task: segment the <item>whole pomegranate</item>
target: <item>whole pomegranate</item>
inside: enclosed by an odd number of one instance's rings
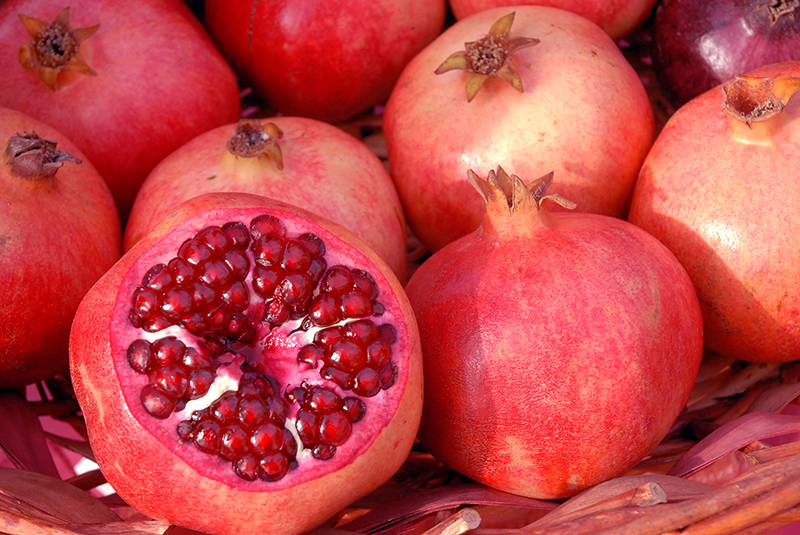
[[[383,163],[365,144],[338,128],[317,120],[294,117],[278,117],[268,120],[244,120],[239,123],[220,127],[201,135],[166,158],[148,177],[140,189],[125,230],[123,246],[126,251],[160,220],[182,202],[200,194],[217,191],[229,191],[259,194],[298,206],[345,226],[363,239],[390,265],[401,282],[405,282],[407,266],[407,229],[403,209],[393,183]]]
[[[311,529],[390,478],[403,463],[416,436],[421,411],[422,369],[417,326],[402,287],[382,259],[346,229],[295,207],[260,196],[242,193],[210,193],[188,200],[136,243],[84,298],[77,313],[70,337],[71,378],[87,424],[90,443],[105,477],[124,500],[148,516],[212,534],[268,533],[293,535]]]
[[[4,282],[0,302],[0,389],[20,387],[68,370],[67,348],[70,325],[79,303],[87,291],[120,256],[121,231],[119,218],[112,196],[102,178],[79,150],[64,136],[53,128],[22,113],[0,107],[0,143],[4,144],[0,170],[0,277]]]
[[[456,19],[462,19],[481,11],[497,7],[523,5],[531,5],[546,6],[563,9],[580,15],[600,26],[612,39],[617,40],[626,36],[642,24],[652,10],[657,0],[448,0]]]
[[[108,183],[124,220],[142,182],[155,165],[174,150],[206,130],[235,121],[239,116],[241,105],[236,77],[199,22],[181,0],[76,0],[68,3],[61,0],[9,0],[0,6],[0,105],[20,110],[62,131],[82,150]]]
[[[485,174],[496,164],[512,168],[523,176],[540,176],[554,169],[560,180],[564,195],[577,203],[579,211],[625,217],[638,171],[654,137],[653,112],[640,79],[612,40],[599,27],[584,18],[563,10],[536,5],[486,10],[455,23],[408,64],[389,99],[384,116],[384,128],[391,170],[411,228],[427,248],[433,251],[477,228],[484,209],[466,178],[469,168]]]
[[[680,108],[665,125],[642,168],[632,203],[629,220],[655,236],[674,252],[693,280],[704,314],[706,347],[712,351],[748,361],[783,362],[797,359],[800,352],[800,187],[796,176],[800,163],[800,102],[787,102],[800,85],[800,62],[789,62],[763,67],[700,95]]]
[[[553,174],[531,183],[531,192],[517,176],[510,177],[500,168],[484,181],[472,173],[470,178],[485,198],[486,214],[478,229],[434,253],[412,276],[406,288],[419,325],[426,382],[420,437],[431,453],[444,464],[482,483],[501,490],[542,499],[560,499],[618,475],[635,465],[665,436],[686,402],[697,375],[702,353],[702,317],[690,279],[675,257],[651,235],[620,219],[593,214],[550,212],[543,200],[570,204],[559,196],[544,194]]]
[[[441,32],[445,22],[446,0],[315,0],[261,0],[257,2],[230,2],[226,0],[205,0],[206,25],[226,57],[243,79],[253,86],[255,92],[284,114],[304,116],[331,122],[346,120],[387,99],[398,76],[408,61]]]

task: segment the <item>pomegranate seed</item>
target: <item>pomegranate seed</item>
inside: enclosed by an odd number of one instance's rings
[[[344,399],[342,412],[352,424],[361,420],[366,413],[366,404],[361,400],[354,397],[348,397]]]
[[[329,326],[340,320],[339,305],[336,298],[330,294],[320,293],[312,299],[309,305],[309,319],[311,324],[318,326]]]
[[[330,351],[328,355],[328,360],[336,369],[350,373],[362,369],[366,364],[367,357],[363,348],[349,339],[344,339],[336,342],[330,347]]]
[[[154,369],[150,372],[149,379],[150,383],[166,395],[174,399],[180,398],[186,393],[188,386],[188,378],[186,373],[179,365],[168,364]]]
[[[396,330],[393,325],[387,323],[380,326],[381,337],[387,341],[390,345],[395,343],[397,336]]]
[[[337,341],[344,338],[344,331],[341,325],[320,330],[314,335],[314,342],[325,348],[329,348]]]
[[[185,315],[190,313],[194,304],[191,294],[186,290],[178,287],[168,290],[164,295],[160,306],[160,310],[165,317],[171,319],[176,320]]]
[[[201,265],[213,257],[213,252],[210,247],[201,241],[196,239],[189,239],[184,242],[179,249],[178,253],[178,257],[185,259],[189,263],[195,266]]]
[[[336,451],[336,447],[332,445],[321,444],[317,444],[312,450],[312,454],[316,459],[321,460],[327,460],[331,459],[334,455]]]
[[[252,429],[266,420],[268,415],[268,410],[266,402],[261,398],[254,395],[249,395],[242,398],[238,407],[238,420],[247,427]]]
[[[320,371],[320,376],[323,378],[334,382],[344,390],[350,390],[353,386],[353,376],[347,372],[337,369],[331,366],[324,366]]]
[[[285,455],[290,459],[295,459],[297,454],[298,448],[297,443],[294,437],[288,429],[283,428],[284,440],[285,445],[284,450]]]
[[[321,238],[312,233],[304,233],[297,238],[305,247],[311,257],[316,258],[322,257],[326,251],[325,245]]]
[[[182,363],[185,368],[190,369],[209,369],[213,367],[213,364],[207,354],[198,351],[192,347],[187,347],[182,358]]]
[[[280,265],[284,270],[294,272],[307,271],[310,266],[311,256],[305,247],[300,241],[289,239],[286,243]]]
[[[254,430],[250,436],[250,442],[251,451],[257,455],[270,455],[279,452],[284,444],[284,436],[281,428],[270,422],[267,422],[260,425]]]
[[[266,398],[267,410],[267,418],[283,427],[288,415],[289,409],[287,405],[279,398],[275,396],[269,396]]]
[[[342,295],[340,308],[343,315],[348,318],[361,318],[366,317],[372,314],[373,310],[371,301],[362,293],[359,291],[355,290],[346,293]]]
[[[171,260],[168,264],[171,273],[175,284],[181,286],[188,285],[196,279],[195,269],[194,266],[184,259],[176,257]]]
[[[370,345],[366,348],[367,356],[367,364],[375,369],[379,369],[385,365],[390,360],[391,354],[391,349],[389,344],[384,338],[377,338],[369,344]]]
[[[158,295],[155,291],[148,289],[138,288],[133,292],[132,305],[132,311],[139,319],[148,319],[158,309],[159,303]]]
[[[360,345],[365,346],[380,336],[380,329],[370,320],[358,320],[346,324],[344,333],[346,337],[352,340]]]
[[[232,282],[233,276],[230,268],[222,259],[213,259],[201,265],[200,270],[199,279],[213,288],[220,288],[228,285]]]
[[[206,332],[205,321],[202,315],[198,312],[194,312],[186,316],[181,317],[179,324],[193,334],[198,336],[202,335]]]
[[[211,250],[220,255],[232,247],[232,242],[224,231],[219,226],[209,226],[198,232],[195,237],[197,239],[208,245]]]
[[[377,300],[378,294],[377,285],[372,277],[368,272],[357,269],[351,271],[355,287],[371,301]]]
[[[260,479],[267,481],[275,481],[284,477],[289,469],[289,462],[283,454],[279,453],[265,456],[261,459],[259,464],[261,471]]]
[[[312,387],[304,398],[304,408],[311,410],[317,414],[327,414],[341,409],[342,405],[342,400],[336,393],[326,388],[318,387]]]
[[[241,396],[252,395],[263,397],[275,394],[275,390],[266,378],[257,371],[251,369],[246,371],[241,377],[238,391]]]
[[[250,232],[244,224],[240,222],[230,222],[223,225],[222,228],[235,248],[242,249],[246,249],[250,242]]]
[[[253,454],[247,454],[234,462],[233,465],[234,472],[240,477],[248,481],[253,481],[259,477],[259,461]]]
[[[193,370],[188,373],[188,383],[186,395],[190,399],[197,399],[205,395],[211,387],[215,377],[213,372],[208,369],[196,369],[198,370]]]
[[[353,281],[351,273],[349,269],[343,266],[334,266],[329,269],[323,277],[320,284],[320,288],[322,292],[329,293],[335,296],[339,296],[353,288]]]
[[[249,272],[250,262],[247,256],[243,251],[236,249],[232,249],[224,254],[221,258],[230,269],[234,279],[241,281],[245,280]]]
[[[193,439],[194,426],[195,426],[193,422],[189,420],[184,420],[179,423],[177,427],[177,433],[181,441],[185,442]]]
[[[230,391],[225,393],[208,407],[210,415],[218,422],[223,423],[233,420],[237,415],[237,410],[239,399],[235,392]]]
[[[138,339],[131,343],[127,352],[127,358],[130,366],[137,372],[143,374],[148,373],[154,361],[150,343],[142,339]]]
[[[219,423],[211,419],[207,419],[199,422],[195,427],[193,440],[198,449],[204,452],[218,454],[220,450],[221,436],[221,429]]]
[[[150,318],[143,322],[141,326],[142,330],[152,333],[160,331],[169,327],[174,324],[162,316],[155,316]]]
[[[207,310],[216,303],[217,295],[216,291],[205,283],[198,281],[189,286],[188,290],[191,294],[194,305],[198,310]]]
[[[317,418],[315,414],[310,411],[304,410],[299,410],[297,414],[295,426],[299,437],[304,446],[309,447],[318,443]]]
[[[156,418],[163,419],[168,417],[174,411],[174,401],[168,396],[158,390],[152,385],[149,384],[144,386],[140,394],[140,398],[143,406],[148,413]]]
[[[316,368],[319,362],[322,362],[324,358],[324,350],[312,344],[305,345],[298,352],[298,362],[306,363],[312,368]]]
[[[382,389],[386,390],[395,384],[399,373],[396,365],[394,362],[390,362],[381,369],[379,373],[381,381]]]
[[[309,299],[313,289],[311,280],[307,273],[290,273],[280,282],[275,294],[280,296],[286,304],[292,306],[303,302]]]
[[[279,325],[285,323],[290,318],[291,312],[289,307],[279,298],[275,298],[266,302],[265,305],[263,320],[272,325]]]
[[[265,235],[273,235],[281,238],[285,236],[286,230],[282,221],[276,217],[269,215],[262,215],[253,219],[250,224],[250,232],[254,240],[256,240]]]
[[[236,281],[222,291],[220,296],[229,309],[236,312],[242,312],[246,310],[250,303],[250,294],[245,283],[241,281]]]
[[[163,264],[157,264],[149,269],[142,279],[142,287],[156,292],[160,292],[169,287],[174,283],[173,277],[167,265]]]
[[[269,298],[273,296],[275,290],[284,273],[279,268],[256,265],[253,271],[253,288],[256,294],[264,298]]]
[[[253,242],[251,249],[253,253],[255,262],[264,266],[279,266],[281,260],[283,255],[283,251],[285,243],[282,238],[272,235],[266,235]]]
[[[242,457],[248,452],[248,434],[246,429],[239,423],[234,422],[229,424],[223,429],[220,440],[220,456],[229,461],[233,461]]]
[[[166,365],[180,362],[183,358],[187,349],[184,343],[173,336],[161,338],[153,342],[151,348],[154,360],[160,365]]]
[[[323,415],[320,419],[318,427],[318,431],[321,443],[327,445],[339,446],[344,443],[349,436],[352,430],[352,426],[345,416],[340,412],[331,412],[333,413]]]
[[[377,372],[373,369],[368,367],[359,371],[354,377],[352,391],[357,394],[364,397],[374,397],[381,389],[381,382]]]
[[[313,258],[310,263],[309,267],[307,271],[311,279],[314,286],[320,281],[327,267],[327,263],[324,258]]]

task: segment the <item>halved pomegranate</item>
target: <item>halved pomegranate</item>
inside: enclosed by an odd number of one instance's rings
[[[297,208],[253,194],[215,193],[197,197],[183,204],[127,252],[82,301],[71,334],[70,353],[72,377],[98,463],[109,482],[130,505],[152,517],[211,533],[299,533],[314,527],[390,478],[404,461],[416,436],[421,410],[421,358],[416,324],[403,289],[389,268],[370,248],[344,228]]]

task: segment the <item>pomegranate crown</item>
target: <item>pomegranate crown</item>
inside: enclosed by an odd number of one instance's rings
[[[524,92],[522,81],[520,76],[511,62],[511,57],[516,50],[538,44],[540,40],[535,38],[521,37],[510,38],[510,32],[515,16],[514,11],[496,21],[492,26],[486,36],[476,41],[465,43],[465,50],[458,51],[449,56],[435,71],[436,75],[457,69],[467,72],[466,83],[466,91],[467,101],[471,102],[480,89],[489,77],[494,76],[506,81],[519,92]]]
[[[262,124],[259,120],[243,119],[238,123],[234,133],[227,143],[227,147],[230,153],[238,157],[255,158],[266,156],[272,160],[278,170],[283,170],[283,159],[281,149],[277,141],[283,137],[283,132],[273,123]]]
[[[42,138],[35,132],[16,134],[10,137],[3,152],[3,162],[11,167],[12,173],[20,177],[32,180],[53,177],[58,169],[67,161],[80,164],[81,160],[70,154],[56,149],[57,141]]]
[[[554,171],[532,181],[527,185],[516,175],[508,175],[500,165],[496,169],[489,172],[487,179],[483,179],[470,169],[467,173],[469,182],[475,187],[484,199],[488,207],[502,205],[512,214],[521,207],[534,203],[538,211],[542,204],[545,200],[550,200],[567,209],[574,209],[577,205],[558,194],[553,193],[547,194],[546,191],[552,183]]]

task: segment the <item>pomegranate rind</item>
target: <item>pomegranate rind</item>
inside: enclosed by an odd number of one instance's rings
[[[702,353],[702,322],[696,296],[684,269],[664,246],[640,229],[617,218],[587,214],[551,213],[532,223],[526,236],[498,237],[500,225],[483,224],[479,230],[446,246],[417,269],[406,288],[418,319],[424,357],[426,399],[419,436],[437,460],[467,476],[499,490],[541,499],[562,499],[618,475],[635,465],[664,437],[686,403],[698,371]]]
[[[798,359],[800,348],[800,246],[797,237],[800,233],[800,184],[797,180],[800,148],[800,100],[796,94],[781,113],[764,122],[740,123],[722,110],[724,95],[721,85],[700,95],[683,106],[668,121],[645,161],[638,179],[628,219],[662,241],[681,261],[695,284],[705,322],[705,342],[707,349],[730,357],[753,362],[787,362]],[[800,76],[800,62],[793,61],[766,66],[746,74],[755,77]]]
[[[402,287],[386,264],[360,240],[340,226],[289,205],[256,195],[215,193],[199,196],[182,205],[139,242],[103,277],[82,302],[71,332],[70,361],[73,384],[86,421],[91,445],[103,473],[111,485],[126,502],[146,515],[179,525],[216,534],[250,533],[295,534],[315,527],[343,508],[389,479],[403,463],[416,437],[422,405],[422,376],[421,353],[415,320]],[[401,372],[397,382],[388,392],[397,387],[395,410],[382,429],[376,429],[370,443],[364,445],[338,470],[326,473],[320,469],[312,470],[309,477],[289,476],[275,485],[260,481],[253,485],[243,480],[213,477],[214,469],[197,465],[195,454],[179,456],[143,421],[138,399],[127,400],[118,360],[125,355],[115,355],[115,323],[120,300],[130,295],[127,283],[132,270],[141,269],[140,259],[150,251],[163,245],[175,227],[200,221],[209,212],[225,213],[230,220],[242,213],[273,213],[295,221],[305,219],[321,233],[330,232],[352,245],[352,256],[363,255],[361,262],[372,266],[370,271],[380,282],[384,297],[391,292],[397,304],[395,324],[407,352],[395,355]]]
[[[80,301],[91,287],[120,257],[121,232],[119,215],[110,192],[102,178],[83,153],[59,131],[23,113],[0,107],[0,153],[11,136],[34,131],[40,136],[57,142],[56,149],[77,157],[82,163],[65,162],[52,178],[24,179],[12,174],[9,166],[0,161],[0,242],[0,276],[5,282],[0,304],[0,388],[16,388],[68,371],[67,350],[70,324]]]

